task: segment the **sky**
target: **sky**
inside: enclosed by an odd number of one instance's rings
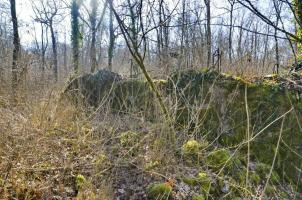
[[[33,11],[31,0],[16,0],[17,4],[16,6],[18,21],[19,19],[19,30],[20,34],[21,44],[28,45],[30,45],[33,41],[35,37],[35,31],[37,35],[39,35],[41,31],[41,26],[38,24],[33,22],[35,21],[33,20],[35,15]],[[61,21],[59,27],[57,24],[56,27],[56,31],[60,33],[61,34],[58,34],[59,38],[59,42],[64,40],[64,32],[69,33],[70,31],[69,16],[67,16],[66,18]]]
[[[34,13],[32,9],[31,0],[16,0],[17,4],[16,8],[20,27],[19,29],[20,33],[21,43],[23,44],[30,45],[34,39],[35,37],[35,32],[39,35],[41,31],[41,29],[40,25],[33,23]],[[68,15],[60,24],[59,28],[57,28],[57,31],[61,34],[58,34],[59,40],[60,41],[64,41],[65,39],[64,32],[69,33],[70,31],[70,19]],[[214,0],[213,3],[213,9],[216,14],[219,14],[219,9],[215,9],[219,3],[219,6],[225,6],[221,3],[225,1],[223,0]],[[173,7],[176,5],[178,1],[174,0],[165,0],[171,5],[169,6]],[[89,0],[86,0],[88,4],[89,4]],[[58,0],[56,1],[60,1],[62,0]],[[67,0],[68,3],[69,0]]]
[[[34,14],[31,3],[33,1],[38,1],[36,0],[16,0],[17,4],[17,12],[20,28],[19,27],[21,42],[21,44],[27,46],[31,44],[34,40],[35,36],[35,31],[38,36],[41,31],[40,25],[33,22]],[[62,42],[65,40],[65,33],[67,33],[67,42],[69,41],[70,25],[70,19],[68,13],[67,13],[66,17],[58,24],[55,27],[58,33],[58,40]],[[228,6],[227,0],[212,0],[212,16],[218,16],[224,12],[227,18],[228,12],[224,9],[220,9]],[[171,8],[175,6],[178,0],[164,0],[169,4]],[[268,0],[261,0],[260,3],[263,4]],[[89,7],[89,0],[85,0]],[[65,0],[66,2],[71,1],[69,0]],[[118,1],[123,1],[121,0],[115,0]],[[56,1],[62,1],[58,0]],[[198,0],[201,1],[203,0]]]

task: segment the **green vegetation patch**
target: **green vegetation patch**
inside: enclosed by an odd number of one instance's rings
[[[231,156],[231,155],[228,150],[224,149],[219,149],[212,152],[207,156],[206,160],[206,164],[210,167],[214,169],[219,169],[230,164]]]
[[[148,195],[151,199],[168,199],[171,194],[172,190],[172,186],[170,184],[166,183],[152,183],[147,187],[147,191]]]
[[[125,147],[130,147],[136,145],[139,140],[139,133],[131,131],[129,131],[121,133],[120,138],[120,144]]]

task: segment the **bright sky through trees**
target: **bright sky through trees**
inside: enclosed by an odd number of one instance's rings
[[[40,25],[39,25],[33,21],[34,17],[34,13],[32,7],[32,1],[34,1],[38,2],[40,0],[17,0],[17,10],[18,18],[20,22],[20,31],[21,43],[24,44],[30,45],[33,41],[35,37],[35,31],[38,36],[40,33],[41,29]],[[64,34],[70,32],[70,21],[69,10],[66,10],[67,13],[64,15],[66,16],[63,21],[59,23],[57,30],[59,38],[59,42],[64,40]],[[218,16],[224,14],[226,18],[228,14],[228,13],[224,8],[228,7],[227,6],[227,2],[219,0],[213,0],[212,6],[213,12],[213,17]],[[169,6],[171,10],[176,6],[178,5],[178,8],[181,4],[181,1],[172,0],[168,1],[165,2],[169,2]],[[89,7],[89,0],[87,0],[83,2]],[[67,3],[70,1],[68,0],[64,1]],[[60,1],[62,0],[58,0],[56,1]],[[102,2],[103,5],[103,1],[99,1]],[[101,6],[100,9],[101,11]]]

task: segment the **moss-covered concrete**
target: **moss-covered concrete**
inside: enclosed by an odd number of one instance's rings
[[[153,94],[147,83],[145,81],[137,80],[125,80],[116,84],[112,89],[110,96],[110,104],[114,112],[127,113],[129,112],[134,113],[139,113],[146,114],[150,117],[153,116],[156,104],[154,103],[155,99]]]
[[[284,117],[284,124],[282,132],[282,137],[274,168],[278,174],[273,176],[271,180],[276,182],[286,180],[296,185],[302,166],[301,152],[302,136],[301,126],[302,114],[302,106],[301,93],[297,92],[295,84],[289,87],[285,87],[281,77],[275,75],[261,79],[251,81],[242,78],[210,71],[199,71],[189,70],[173,74],[167,81],[163,80],[154,81],[169,101],[165,103],[171,103],[171,111],[174,111],[175,127],[181,129],[186,129],[190,133],[201,136],[211,144],[230,150],[230,155],[236,148],[241,155],[247,155],[247,144],[241,144],[247,140],[247,118],[245,98],[245,89],[247,89],[247,102],[249,111],[250,123],[249,131],[251,137],[256,136],[250,143],[251,153],[250,157],[252,161],[271,166],[276,149],[277,142],[282,122],[281,116],[293,107],[294,109]],[[97,92],[96,96],[92,96],[91,101],[99,101],[106,96],[113,111],[117,113],[129,113],[141,114],[150,119],[158,118],[157,105],[154,95],[145,81],[137,80],[120,80],[112,84],[115,79],[113,74],[108,86],[100,88],[108,92]],[[251,177],[255,183],[259,181],[258,176],[264,176],[264,174],[258,173]],[[243,174],[237,174],[243,183],[246,169],[239,169]],[[93,86],[92,93],[96,92],[99,88],[89,82],[87,89]],[[182,151],[183,155],[187,153],[183,147]],[[209,158],[209,167],[215,168],[210,162]],[[89,77],[89,80],[98,80]],[[219,167],[222,163],[216,163]],[[265,173],[270,172],[266,168]]]
[[[101,106],[109,106],[113,112],[121,114],[133,114],[144,115],[150,119],[154,118],[154,114],[156,113],[156,100],[154,95],[147,82],[142,80],[132,79],[128,80],[123,78],[118,74],[105,70],[99,70],[97,73],[84,75],[73,79],[69,82],[62,96],[62,97],[66,97],[76,104],[95,108],[99,108]],[[164,88],[167,82],[166,80],[154,80],[154,83],[160,91]]]
[[[247,88],[247,102],[249,110],[250,121],[250,125],[249,129],[251,137],[261,133],[251,141],[251,159],[265,164],[269,166],[271,165],[275,153],[277,142],[281,127],[282,119],[276,120],[293,107],[295,109],[285,116],[281,142],[275,165],[275,169],[279,172],[279,177],[296,184],[302,164],[301,154],[302,134],[301,128],[302,112],[302,103],[297,92],[289,90],[281,83],[275,80],[269,81],[265,80],[259,81],[248,81],[241,78],[215,73],[217,72],[202,72],[190,70],[172,75],[167,85],[167,94],[173,96],[176,92],[177,96],[173,102],[178,104],[178,109],[176,118],[176,127],[193,126],[189,128],[202,136],[206,136],[209,141],[217,141],[220,145],[234,149],[241,143],[247,139],[247,118],[245,100],[245,88]],[[240,153],[247,153],[247,145],[246,144],[239,147]],[[192,116],[199,116],[193,119]],[[275,174],[273,178],[277,178]]]

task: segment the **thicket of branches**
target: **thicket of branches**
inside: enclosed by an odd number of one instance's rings
[[[44,74],[46,70],[52,71],[53,76],[48,78],[58,81],[72,72],[82,72],[89,71],[94,72],[98,69],[104,68],[125,73],[134,77],[140,74],[139,66],[133,57],[132,51],[139,53],[148,70],[160,74],[167,74],[174,70],[192,68],[214,68],[218,70],[239,74],[251,74],[278,73],[283,71],[300,58],[302,17],[301,10],[302,4],[300,0],[280,0],[266,1],[232,0],[217,1],[211,0],[198,1],[180,0],[176,1],[160,0],[147,1],[143,0],[112,1],[108,0],[67,0],[63,1],[51,0],[31,0],[28,5],[31,10],[31,21],[24,21],[12,12],[11,8],[20,6],[21,1],[7,0],[0,3],[0,45],[1,78],[6,78],[6,73],[14,75],[11,78],[17,80],[21,73],[28,73],[28,71]],[[20,56],[11,56],[14,48],[18,55],[20,45]],[[24,42],[20,44],[17,30]],[[12,68],[12,59],[16,61]],[[128,41],[124,39],[126,34]]]

